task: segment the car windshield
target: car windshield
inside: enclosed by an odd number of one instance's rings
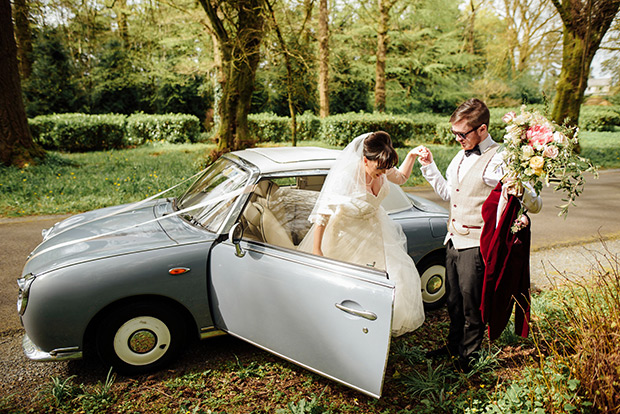
[[[196,207],[181,216],[193,224],[197,224],[211,231],[217,231],[228,214],[241,189],[246,185],[250,174],[237,164],[225,158],[220,158],[203,173],[179,200],[178,208],[182,210]]]

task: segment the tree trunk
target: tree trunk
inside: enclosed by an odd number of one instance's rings
[[[467,50],[472,56],[475,52],[475,24],[477,9],[474,0],[471,0],[470,3],[471,15],[469,21],[468,27],[466,32]]]
[[[28,125],[22,97],[17,58],[17,49],[13,29],[10,0],[0,0],[0,157],[3,164],[8,166],[12,165],[23,167],[37,158],[45,155],[44,151],[33,142]]]
[[[588,53],[583,40],[571,33],[564,30],[562,67],[560,76],[556,86],[556,93],[553,105],[552,118],[557,124],[577,125],[579,118],[580,108],[584,95],[590,70],[590,65],[593,58],[593,53]]]
[[[389,0],[379,0],[379,18],[377,35],[376,68],[375,93],[375,111],[381,112],[385,112],[386,104],[386,80],[385,71],[387,51],[388,35],[389,9],[391,8],[385,3]]]
[[[582,0],[552,0],[562,19],[564,25],[563,32],[563,50],[562,67],[553,104],[552,119],[558,124],[578,125],[580,108],[589,76],[591,63],[602,40],[618,12],[620,5],[620,0],[585,0],[585,4]]]
[[[128,49],[129,45],[129,33],[127,19],[127,7],[126,0],[119,0],[114,10],[117,15],[117,19],[118,29],[119,35],[123,42],[123,47]]]
[[[328,20],[329,14],[327,0],[320,0],[319,5],[319,29],[318,33],[319,45],[319,78],[318,82],[319,91],[320,117],[323,118],[329,116],[329,33]]]
[[[297,132],[296,111],[293,102],[293,74],[289,50],[281,32],[280,28],[277,21],[275,13],[269,0],[265,0],[269,9],[272,19],[278,40],[279,41],[284,59],[287,72],[287,98],[291,120],[292,147],[296,146],[297,136]]]
[[[26,0],[13,0],[14,9],[15,37],[17,44],[17,55],[19,66],[19,70],[23,81],[24,80],[29,78],[32,70],[32,63],[31,59],[32,53],[32,38],[29,20],[30,11],[29,6]]]
[[[263,34],[263,24],[264,0],[240,0],[227,2],[207,0],[199,0],[208,16],[213,36],[216,40],[221,59],[221,70],[219,70],[219,80],[221,87],[221,94],[217,108],[219,117],[219,123],[215,137],[218,146],[217,150],[219,154],[230,151],[240,149],[250,141],[250,134],[247,118],[249,114],[256,70],[258,66],[260,55],[260,46]],[[230,16],[235,13],[234,21],[224,21],[223,18]],[[227,13],[220,13],[218,7],[222,8],[228,6]]]

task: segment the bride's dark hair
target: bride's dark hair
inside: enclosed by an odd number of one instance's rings
[[[381,169],[389,169],[395,166],[398,162],[398,155],[392,145],[392,141],[390,135],[386,132],[382,131],[378,131],[370,134],[364,141],[364,147],[363,151],[364,155],[368,160],[377,161],[377,167]]]

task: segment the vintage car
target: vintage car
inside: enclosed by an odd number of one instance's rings
[[[120,373],[135,374],[160,369],[192,338],[203,339],[222,334],[231,334],[313,371],[379,398],[389,349],[394,287],[387,272],[302,252],[296,247],[311,226],[307,219],[324,179],[339,152],[318,147],[250,149],[227,154],[202,172],[181,198],[161,198],[74,215],[43,232],[43,241],[29,256],[19,283],[18,310],[25,332],[22,345],[28,358],[38,361],[60,361],[95,354]],[[425,303],[431,307],[441,304],[444,296],[446,211],[432,202],[406,193],[395,184],[383,204],[393,219],[401,225],[408,239],[408,250],[420,270]]]

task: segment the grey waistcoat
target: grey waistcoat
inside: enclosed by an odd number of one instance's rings
[[[451,189],[450,208],[450,215],[447,227],[448,231],[445,241],[452,240],[455,249],[462,249],[480,246],[480,236],[482,231],[483,221],[481,210],[482,205],[490,193],[492,188],[485,183],[483,179],[484,174],[491,160],[497,151],[499,145],[495,143],[483,153],[459,183],[457,177]]]

